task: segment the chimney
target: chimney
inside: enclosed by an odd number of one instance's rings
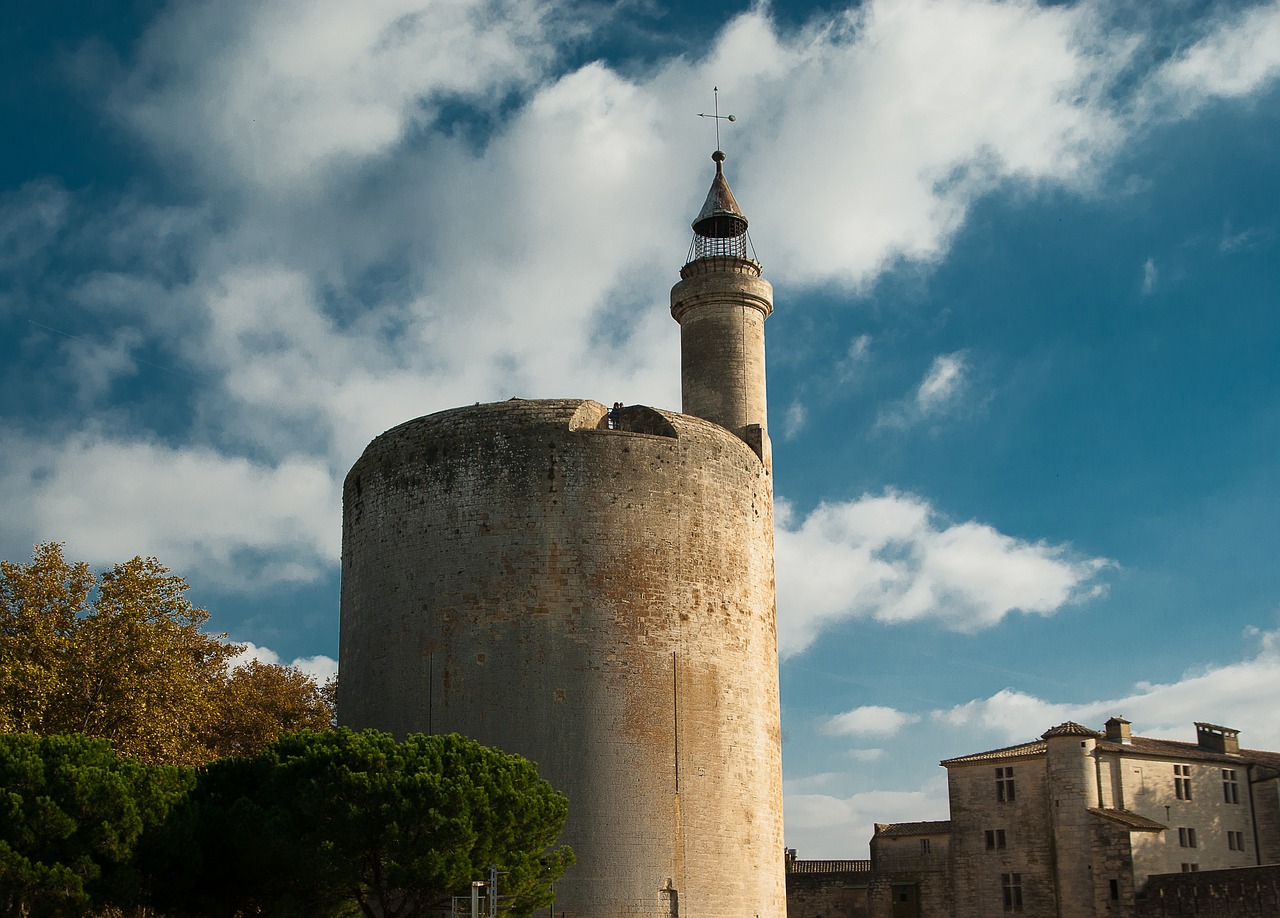
[[[1196,722],[1197,744],[1202,750],[1235,755],[1239,755],[1239,731],[1232,728],[1206,723]]]
[[[1130,722],[1119,716],[1113,716],[1105,723],[1105,739],[1113,741],[1117,741],[1123,744],[1132,744]]]

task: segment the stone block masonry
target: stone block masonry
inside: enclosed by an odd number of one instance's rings
[[[406,732],[458,732],[530,758],[569,799],[570,815],[563,841],[573,846],[579,861],[557,888],[556,912],[580,918],[719,918],[785,915],[774,588],[772,486],[768,468],[749,446],[716,423],[643,407],[625,408],[611,430],[603,404],[585,400],[514,401],[451,410],[408,422],[378,437],[354,466],[345,485],[339,719],[344,725]]]

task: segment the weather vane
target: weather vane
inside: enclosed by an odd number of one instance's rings
[[[719,121],[724,120],[731,122],[736,122],[736,116],[732,114],[726,115],[720,115],[718,109],[718,86],[713,86],[713,90],[715,101],[715,107],[714,114],[698,113],[698,117],[709,118],[715,120],[716,130],[716,142],[717,150],[720,149]]]

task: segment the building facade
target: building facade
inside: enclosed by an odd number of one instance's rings
[[[1113,716],[1101,732],[1070,722],[1049,729],[1037,741],[946,759],[951,821],[877,825],[868,862],[863,870],[824,871],[820,862],[789,861],[788,890],[791,918],[985,918],[1006,913],[1038,918],[1132,918],[1229,915],[1233,918],[1276,918],[1280,893],[1280,763],[1280,753],[1240,748],[1238,730],[1197,722],[1195,743],[1132,736],[1129,721]],[[851,891],[855,877],[860,894]]]
[[[771,462],[766,415],[763,324],[772,310],[772,290],[748,250],[747,224],[729,188],[717,150],[713,183],[694,227],[690,257],[671,293],[671,313],[681,328],[683,413],[586,400],[519,400],[454,409],[409,421],[376,438],[349,472],[344,491],[339,723],[403,734],[457,732],[530,759],[570,803],[563,841],[573,847],[578,861],[556,886],[555,912],[567,918],[706,918],[785,915]]]
[[[1280,753],[1240,749],[1237,730],[1198,722],[1196,744],[1132,736],[1129,722],[1114,716],[1100,733],[1070,722],[1047,730],[1038,741],[946,760],[951,814],[952,878],[956,918],[979,918],[1001,910],[1051,918],[1134,914],[1136,903],[1153,875],[1247,867],[1275,863],[1280,852],[1276,815],[1277,790],[1280,786]]]

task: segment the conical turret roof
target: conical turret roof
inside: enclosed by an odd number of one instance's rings
[[[692,225],[694,232],[706,238],[731,238],[743,235],[747,229],[748,221],[741,211],[723,173],[722,165],[726,158],[722,151],[717,150],[711,157],[716,164],[716,174],[703,206]]]

